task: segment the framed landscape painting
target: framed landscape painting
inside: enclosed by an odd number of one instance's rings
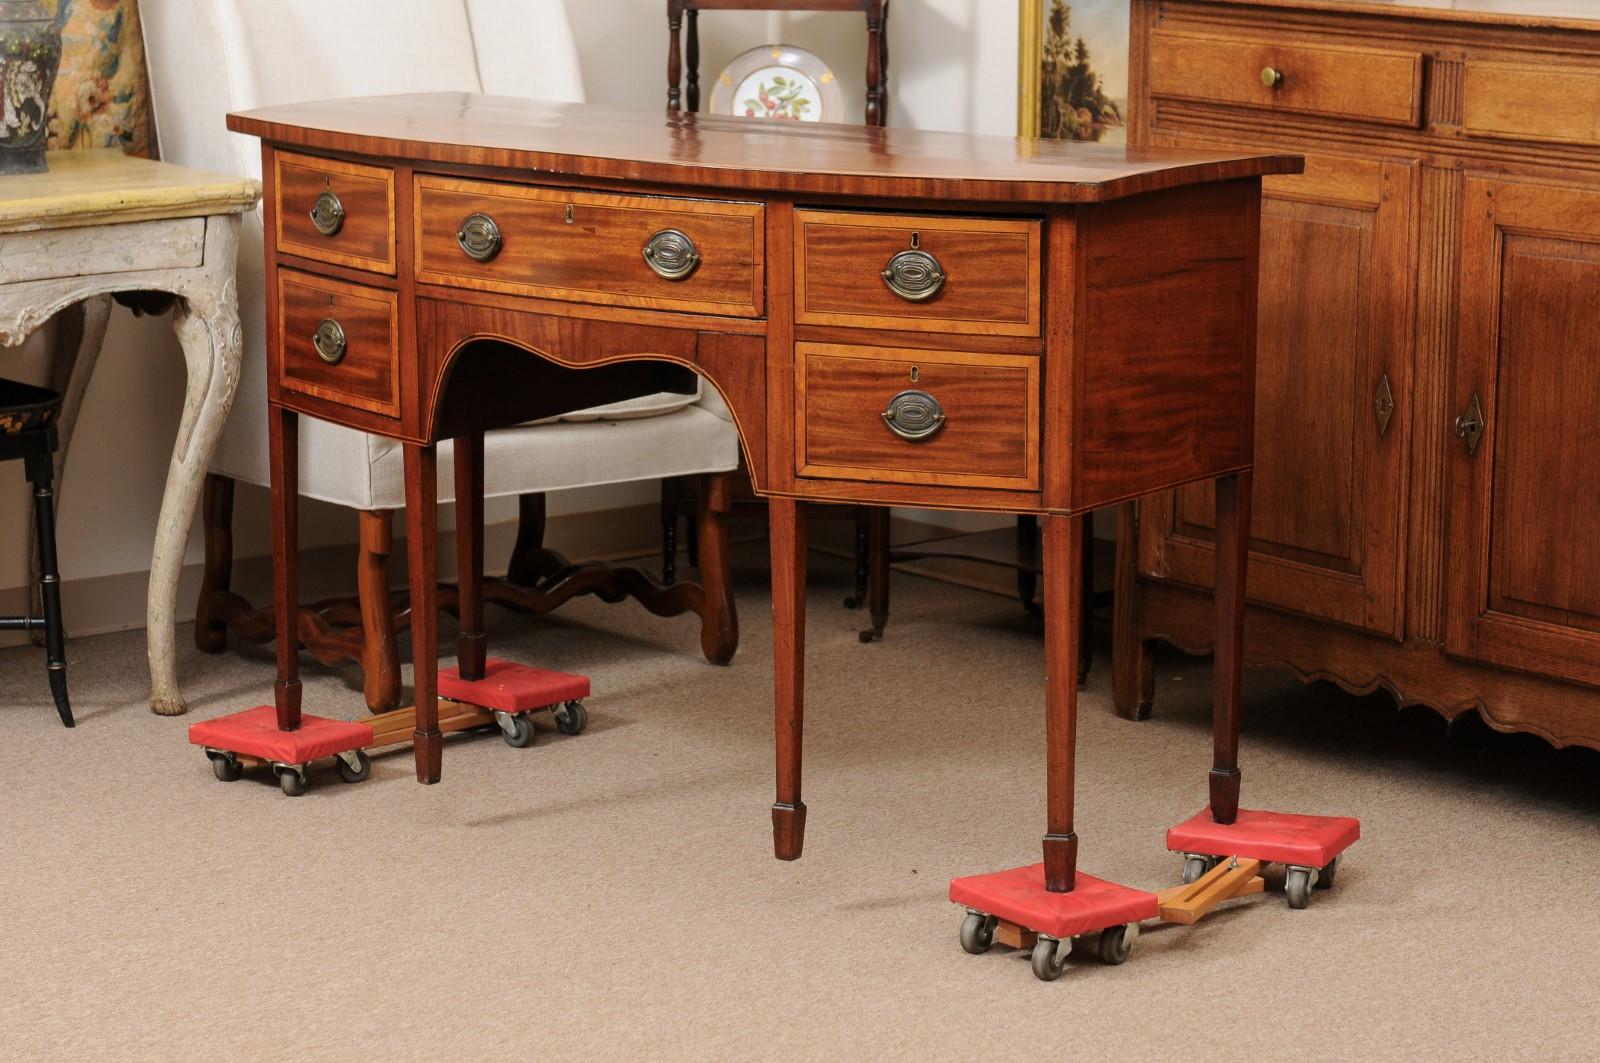
[[[1129,0],[1020,0],[1019,95],[1019,135],[1091,141],[1126,142],[1125,122],[1128,94]]]

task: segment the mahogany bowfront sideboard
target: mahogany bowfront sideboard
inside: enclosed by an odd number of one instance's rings
[[[315,416],[401,440],[406,464],[418,780],[438,782],[442,768],[436,666],[436,444],[454,438],[461,551],[463,672],[482,667],[480,482],[484,430],[662,390],[690,390],[696,372],[717,387],[733,413],[755,489],[770,499],[777,758],[776,855],[800,855],[806,811],[801,796],[805,569],[803,503],[826,501],[1039,514],[1044,525],[1048,758],[1046,863],[1050,889],[1071,889],[1076,856],[1072,801],[1079,550],[1089,510],[1190,482],[1219,480],[1220,598],[1218,713],[1236,711],[1245,532],[1248,527],[1260,189],[1263,176],[1299,172],[1298,155],[1145,150],[858,127],[788,124],[455,94],[428,94],[282,106],[229,116],[229,128],[263,140],[280,728],[295,727],[301,710],[294,634],[298,416]],[[1237,792],[1237,769],[1221,746],[1212,795]]]

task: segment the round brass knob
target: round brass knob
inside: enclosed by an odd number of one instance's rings
[[[1281,85],[1284,79],[1284,74],[1280,71],[1268,65],[1261,71],[1260,78],[1264,86],[1270,89],[1276,89]]]
[[[497,256],[503,245],[502,233],[493,218],[483,213],[473,213],[463,220],[457,233],[458,244],[467,256],[479,262],[488,262]]]
[[[313,344],[320,358],[329,365],[337,365],[343,358],[347,350],[347,340],[343,328],[336,320],[329,318],[321,321],[313,335]]]
[[[913,389],[900,392],[891,399],[882,416],[889,429],[903,439],[915,442],[929,438],[939,431],[947,419],[939,401],[929,393]]]
[[[688,277],[696,268],[700,261],[698,250],[690,237],[677,229],[667,229],[653,234],[643,247],[642,254],[649,267],[661,277],[670,281],[679,281]]]
[[[309,213],[313,225],[320,234],[332,237],[341,230],[346,213],[339,197],[330,190],[326,190],[318,195]]]
[[[947,275],[936,258],[923,250],[908,250],[895,254],[881,274],[883,280],[894,294],[909,301],[918,302],[930,300],[941,291],[947,280]]]

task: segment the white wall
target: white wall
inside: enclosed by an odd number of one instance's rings
[[[73,443],[61,499],[60,542],[63,577],[70,582],[147,571],[166,468],[183,397],[183,361],[171,336],[170,317],[138,319],[118,308]],[[890,25],[890,117],[891,125],[1010,134],[1015,124],[1017,9],[1012,0],[900,0]],[[667,28],[661,0],[567,0],[591,100],[650,108],[664,105]],[[733,56],[749,47],[780,40],[809,48],[825,58],[840,75],[852,121],[861,114],[866,50],[863,18],[857,14],[714,12],[702,16],[702,84],[708,85]],[[0,464],[0,589],[20,587],[26,580],[25,550],[29,497],[18,463]],[[241,488],[238,495],[237,552],[240,558],[268,554],[265,492]],[[332,507],[308,503],[302,517],[302,543],[308,547],[355,540],[355,516]],[[579,512],[633,504],[653,496],[653,487],[630,488],[552,499],[552,513]],[[44,378],[45,345],[37,339],[19,351],[0,350],[5,375],[37,381]],[[202,559],[197,528],[187,553],[190,564]],[[93,630],[99,625],[80,614],[72,625],[75,631]],[[490,519],[511,519],[509,502],[491,510]]]

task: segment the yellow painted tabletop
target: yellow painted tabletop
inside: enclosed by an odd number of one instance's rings
[[[260,197],[260,183],[252,179],[217,174],[126,155],[116,148],[103,150],[50,152],[47,156],[48,172],[36,174],[0,176],[0,232],[9,232],[245,212],[253,207]]]

